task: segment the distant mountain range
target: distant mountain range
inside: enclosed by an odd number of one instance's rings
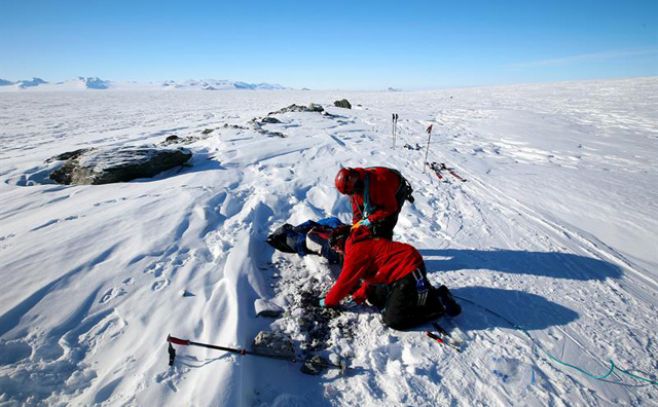
[[[255,84],[237,81],[207,79],[205,80],[190,80],[180,83],[173,81],[166,81],[161,84],[161,86],[166,88],[185,89],[219,90],[234,89],[257,89],[278,90],[286,88],[278,84],[260,83]]]
[[[97,77],[79,77],[68,81],[58,82],[49,82],[39,78],[33,78],[30,80],[23,80],[13,81],[4,79],[0,79],[0,91],[17,91],[30,89],[49,90],[81,90],[90,89],[94,90],[117,89],[149,89],[153,90],[162,89],[193,90],[206,90],[210,91],[219,90],[229,90],[233,89],[248,90],[262,89],[267,90],[281,90],[286,88],[278,84],[260,83],[249,83],[238,81],[208,79],[202,80],[189,80],[182,82],[170,81],[145,83],[131,82],[123,82],[104,80]]]

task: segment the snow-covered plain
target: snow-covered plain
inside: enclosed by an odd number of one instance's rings
[[[164,92],[54,92],[0,94],[0,405],[280,406],[333,405],[385,406],[484,405],[658,405],[657,387],[617,373],[600,382],[552,361],[521,331],[480,307],[485,307],[526,329],[543,349],[594,374],[606,374],[610,358],[620,367],[656,380],[658,347],[655,337],[658,300],[658,78],[412,92],[369,93],[288,91]],[[467,340],[462,354],[438,345],[419,329],[401,333],[382,327],[379,315],[366,308],[352,308],[330,322],[331,337],[324,355],[349,361],[351,368],[344,377],[332,370],[320,377],[301,374],[299,364],[179,346],[175,367],[167,367],[166,334],[227,346],[248,347],[257,331],[275,329],[290,334],[299,352],[305,338],[296,318],[295,300],[300,289],[328,285],[336,272],[319,259],[277,253],[263,241],[276,226],[334,215],[349,221],[349,202],[335,191],[332,178],[341,166],[390,166],[400,169],[414,186],[416,202],[403,208],[394,238],[415,245],[423,254],[432,282],[447,284],[462,301],[464,312],[451,323]],[[92,186],[64,186],[45,183],[49,156],[84,147],[158,143],[168,135],[200,136],[205,128],[215,131],[188,147],[195,153],[191,166],[129,183]],[[334,117],[313,113],[276,114],[283,123],[262,125],[287,137],[270,137],[254,130],[250,120],[294,103],[321,103]],[[448,174],[444,183],[423,166],[425,152],[403,148],[404,143],[426,145],[428,124],[434,126],[429,161],[444,162],[469,181],[462,184]],[[280,321],[256,317],[252,303],[258,298],[271,299],[290,310]],[[399,113],[397,147],[392,149],[391,113]],[[351,110],[333,108],[332,101],[346,96],[355,107]]]

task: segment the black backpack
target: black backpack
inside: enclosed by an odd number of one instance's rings
[[[401,208],[405,201],[409,201],[410,203],[414,203],[414,198],[412,194],[413,193],[413,189],[407,179],[403,176],[401,174],[398,170],[392,169],[390,170],[394,172],[400,177],[400,185],[396,194],[396,198],[399,206]]]

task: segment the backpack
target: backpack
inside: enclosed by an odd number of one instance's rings
[[[415,200],[412,194],[413,193],[413,189],[407,179],[403,176],[401,174],[398,170],[392,169],[390,170],[394,172],[400,177],[400,185],[396,194],[396,198],[399,206],[401,208],[405,201],[409,201],[412,204]]]

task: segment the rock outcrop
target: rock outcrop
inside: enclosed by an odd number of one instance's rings
[[[337,107],[343,108],[350,109],[353,107],[347,99],[342,99],[334,102],[334,106]]]
[[[61,184],[101,184],[125,182],[140,178],[150,178],[161,172],[185,164],[192,156],[192,152],[184,148],[169,149],[152,146],[132,147],[102,149],[84,149],[63,153],[49,160],[66,160],[64,164],[50,174],[50,179]]]
[[[260,331],[254,339],[253,344],[253,351],[259,354],[290,360],[295,360],[295,351],[291,340],[282,332],[278,332]]]
[[[318,104],[311,103],[307,106],[303,106],[294,104],[274,112],[270,112],[268,115],[285,113],[292,112],[317,112],[321,113],[324,112],[324,108]]]

